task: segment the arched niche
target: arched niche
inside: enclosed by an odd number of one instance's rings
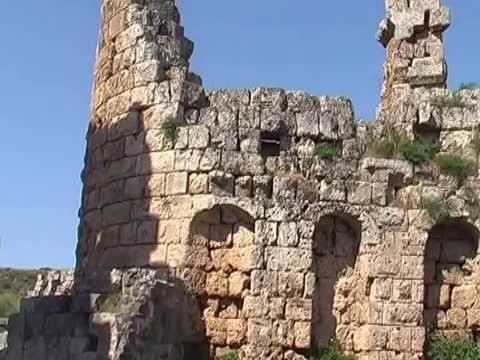
[[[479,238],[480,233],[476,227],[463,219],[454,219],[442,224],[435,225],[429,232],[426,246],[424,266],[425,286],[424,315],[424,321],[427,332],[436,331],[444,332],[444,334],[478,330],[478,324],[473,326],[468,314],[476,307],[480,306],[477,302],[479,297],[475,286],[468,278],[472,270],[466,267],[467,260],[475,258],[478,252]]]
[[[338,305],[335,304],[337,285],[345,274],[347,269],[354,269],[359,251],[361,236],[361,225],[358,220],[347,214],[339,213],[322,217],[315,227],[313,242],[313,263],[315,275],[315,283],[312,304],[311,346],[314,351],[326,347],[331,340],[337,338],[337,329],[339,325],[345,325],[344,329],[348,327],[350,321],[349,316],[343,317],[338,310]]]
[[[247,213],[238,207],[231,205],[217,205],[210,209],[201,211],[193,218],[190,228],[188,248],[185,263],[185,280],[196,296],[202,313],[206,337],[204,344],[208,345],[210,355],[215,356],[226,347],[237,349],[246,344],[247,330],[247,321],[243,315],[243,304],[250,288],[250,275],[253,268],[252,261],[252,252],[255,233],[254,219]]]

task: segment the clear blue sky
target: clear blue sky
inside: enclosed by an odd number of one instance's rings
[[[40,266],[73,267],[80,191],[80,173],[83,163],[85,129],[87,124],[91,82],[99,14],[98,0],[70,1],[58,0],[8,2],[8,11],[0,11],[0,30],[3,55],[0,59],[0,120],[2,131],[0,146],[1,169],[0,174],[0,266],[36,267]],[[207,88],[230,87],[249,87],[264,85],[306,90],[315,94],[345,95],[353,99],[357,117],[369,118],[373,116],[380,89],[384,51],[374,39],[377,23],[383,15],[383,0],[354,1],[324,0],[248,0],[236,1],[214,0],[179,0],[187,35],[197,43],[191,69],[202,75]],[[447,34],[447,51],[450,68],[450,86],[455,87],[462,81],[480,80],[480,50],[478,46],[478,31],[480,2],[475,0],[451,1],[455,22]]]

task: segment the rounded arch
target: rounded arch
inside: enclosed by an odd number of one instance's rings
[[[354,290],[348,283],[342,284],[342,294],[338,292],[338,284],[344,281],[346,277],[353,277],[361,240],[361,224],[358,219],[345,213],[334,213],[321,217],[316,225],[313,237],[313,267],[315,274],[315,283],[312,302],[311,344],[313,351],[326,347],[331,340],[337,338],[345,344],[346,338],[351,337],[353,326],[350,320],[356,316],[339,316],[346,311],[356,311],[355,301]],[[340,297],[344,297],[341,301],[337,301]]]
[[[253,255],[253,248],[255,233],[255,223],[253,218],[245,211],[235,205],[219,204],[201,211],[194,216],[190,225],[187,255],[185,261],[185,281],[195,295],[202,314],[205,338],[197,344],[201,348],[208,348],[209,355],[217,357],[224,347],[238,348],[246,344],[247,330],[247,320],[244,316],[244,299],[248,295],[250,287],[250,276],[254,266]]]
[[[469,301],[464,295],[472,288],[467,277],[470,271],[465,266],[467,260],[475,258],[478,252],[480,234],[479,230],[464,218],[452,219],[447,222],[433,226],[428,235],[425,251],[424,270],[425,284],[424,315],[424,323],[427,331],[437,330],[442,332],[471,330],[475,330],[467,320],[467,314],[475,299]]]

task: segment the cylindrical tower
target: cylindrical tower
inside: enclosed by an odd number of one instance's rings
[[[101,268],[144,266],[159,266],[165,263],[165,247],[157,245],[158,216],[150,216],[154,200],[163,197],[167,191],[175,191],[172,187],[181,185],[183,174],[175,172],[174,159],[174,139],[178,122],[199,105],[203,98],[201,79],[189,72],[189,59],[193,51],[193,43],[186,38],[174,0],[104,0],[102,4],[102,16],[98,47],[84,170],[82,176],[84,186],[80,214],[79,240],[77,250],[77,274]]]

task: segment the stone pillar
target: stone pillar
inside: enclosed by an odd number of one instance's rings
[[[447,68],[444,56],[443,41],[443,33],[448,27],[450,23],[450,10],[441,4],[441,0],[386,0],[386,16],[380,24],[377,35],[378,39],[386,49],[386,60],[384,68],[384,80],[380,108],[380,113],[389,112],[400,99],[405,99],[414,88],[446,88]]]
[[[193,43],[185,37],[179,14],[174,0],[103,0],[102,5],[102,16],[98,45],[84,170],[82,174],[83,187],[77,255],[77,272],[93,268],[104,268],[142,266],[164,263],[165,250],[156,245],[157,219],[149,215],[152,198],[164,196],[166,172],[174,172],[173,159],[174,141],[162,131],[166,122],[174,123],[183,121],[184,114],[199,106],[204,96],[200,78],[189,72],[189,60],[193,51]]]

